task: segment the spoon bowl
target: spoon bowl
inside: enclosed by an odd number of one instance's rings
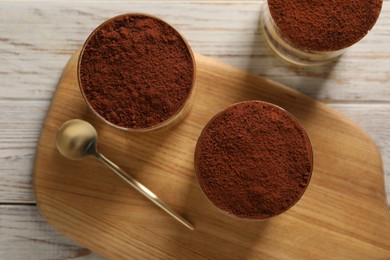
[[[87,156],[96,154],[96,149],[98,141],[98,136],[96,131],[94,127],[89,123],[85,121],[78,119],[74,119],[66,122],[58,129],[56,140],[56,144],[59,151],[66,157],[73,160],[79,160]]]

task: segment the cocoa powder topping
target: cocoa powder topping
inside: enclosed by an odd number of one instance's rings
[[[297,202],[305,191],[311,177],[313,162],[311,146],[308,138],[304,130],[294,117],[280,108],[268,103],[256,101],[251,101],[234,104],[216,115],[203,130],[196,146],[195,159],[195,164],[197,179],[203,191],[213,204],[222,210],[239,217],[255,219],[268,218],[281,213],[288,209]]]
[[[299,49],[311,51],[333,51],[345,48],[355,43],[365,36],[374,25],[379,15],[382,5],[382,0],[268,0],[268,4],[271,15],[282,37],[293,46]]]
[[[91,106],[97,113],[110,122],[116,125],[127,128],[148,128],[162,123],[176,114],[185,104],[191,92],[194,78],[194,67],[192,55],[185,42],[176,30],[166,23],[156,18],[143,15],[134,15],[130,14],[113,18],[101,25],[89,38],[80,58],[79,69],[79,78],[83,93]]]

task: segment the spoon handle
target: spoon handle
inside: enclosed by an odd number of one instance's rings
[[[134,188],[151,201],[163,210],[182,224],[191,230],[194,230],[194,227],[190,223],[175,212],[167,205],[161,200],[151,191],[115,164],[100,153],[97,153],[96,156],[99,160],[112,170],[120,177]]]

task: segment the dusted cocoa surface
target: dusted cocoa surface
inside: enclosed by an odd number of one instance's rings
[[[201,188],[214,205],[222,210],[239,217],[257,219],[268,218],[283,212],[296,203],[303,194],[310,180],[313,164],[312,150],[309,140],[304,130],[294,117],[282,109],[269,103],[257,101],[249,101],[232,105],[214,117],[203,130],[198,140],[195,155],[195,163],[197,178]]]
[[[185,104],[191,92],[194,78],[194,63],[192,55],[185,42],[176,30],[166,23],[156,18],[143,15],[128,14],[116,17],[109,20],[97,28],[88,39],[80,57],[79,68],[79,81],[85,97],[92,108],[101,116],[108,121],[118,126],[126,128],[149,128],[160,124],[177,114]]]
[[[342,49],[352,45],[364,37],[374,25],[380,13],[382,5],[382,0],[303,0],[268,0],[268,4],[271,15],[282,37],[293,46],[299,49],[311,51],[333,51]]]

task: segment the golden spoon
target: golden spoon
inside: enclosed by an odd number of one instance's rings
[[[78,160],[88,156],[93,155],[125,181],[147,198],[189,229],[194,230],[194,227],[186,220],[172,210],[151,191],[128,174],[119,167],[97,151],[98,137],[95,128],[89,123],[85,121],[77,119],[66,121],[58,130],[56,140],[58,150],[66,157],[73,160]]]

